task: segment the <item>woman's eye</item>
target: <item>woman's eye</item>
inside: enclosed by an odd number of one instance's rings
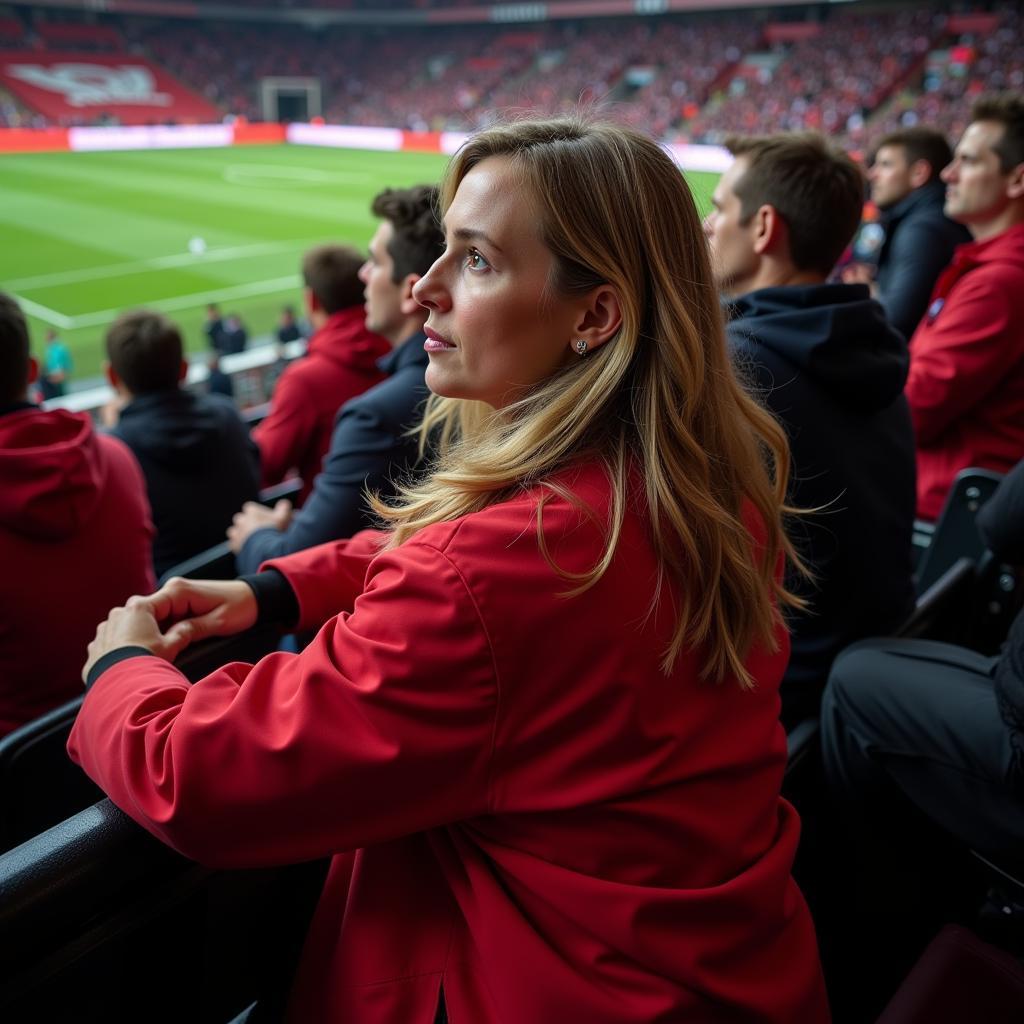
[[[468,249],[465,259],[465,265],[468,269],[478,271],[490,268],[487,261],[479,251],[475,249]]]

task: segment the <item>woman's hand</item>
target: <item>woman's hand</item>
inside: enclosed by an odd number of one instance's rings
[[[190,644],[207,637],[232,635],[250,628],[256,622],[258,610],[254,593],[246,583],[239,581],[195,581],[174,577],[152,595],[131,597],[125,607],[112,610],[106,621],[100,624],[96,637],[89,646],[88,660],[82,672],[85,679],[92,667],[104,655],[123,646],[142,646],[171,662]]]

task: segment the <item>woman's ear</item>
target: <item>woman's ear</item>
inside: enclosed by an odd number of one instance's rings
[[[596,349],[615,336],[622,325],[622,313],[618,295],[615,289],[610,285],[605,284],[595,288],[587,296],[576,323],[570,347],[577,356]],[[580,345],[579,342],[586,342],[585,347]]]

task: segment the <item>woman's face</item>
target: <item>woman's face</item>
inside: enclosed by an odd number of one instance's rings
[[[488,158],[473,168],[462,181],[444,220],[447,249],[415,287],[413,296],[430,311],[426,326],[429,365],[425,379],[432,392],[447,397],[484,401],[497,409],[511,403],[578,355],[573,351],[574,329],[581,321],[581,303],[560,296],[548,287],[553,275],[554,257],[540,238],[538,220],[530,197],[516,181],[507,158]]]

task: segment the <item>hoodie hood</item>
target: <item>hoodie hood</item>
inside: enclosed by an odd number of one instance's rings
[[[45,541],[64,540],[76,534],[92,517],[100,497],[106,469],[104,456],[89,416],[59,409],[51,411],[29,410],[11,413],[0,418],[0,526],[26,538]]]
[[[119,423],[112,433],[126,442],[144,464],[148,460],[167,469],[192,475],[223,457],[223,442],[229,420],[237,417],[233,402],[219,395],[204,395],[201,403],[195,394],[183,389],[138,396],[122,410]]]
[[[744,350],[757,361],[765,362],[766,350],[800,370],[846,407],[869,411],[886,407],[902,393],[909,367],[909,352],[903,336],[890,325],[880,304],[871,298],[867,285],[828,284],[824,285],[764,288],[729,302],[727,332],[735,352],[742,354]]]
[[[993,262],[1013,265],[1019,269],[1024,269],[1024,223],[1019,223],[989,239],[967,243],[958,247],[952,264],[962,272],[973,267]]]
[[[366,329],[365,322],[365,309],[362,305],[344,309],[332,314],[322,328],[317,331],[310,340],[307,351],[343,366],[367,373],[377,371],[377,361],[391,351],[391,345],[386,339]]]

